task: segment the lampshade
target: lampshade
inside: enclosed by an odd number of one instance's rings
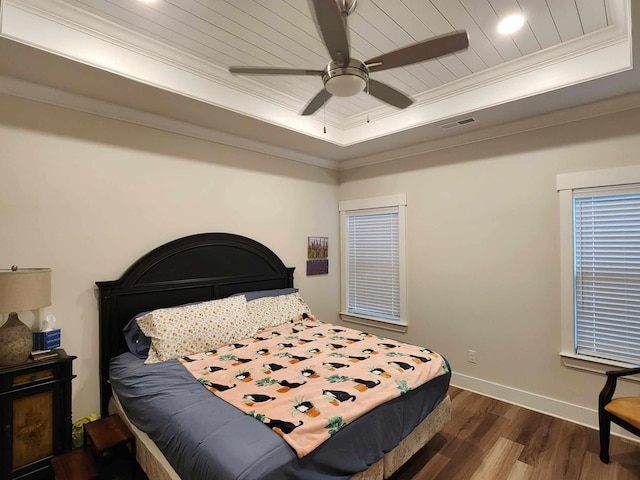
[[[326,81],[325,86],[326,90],[330,92],[333,95],[343,97],[355,95],[363,90],[366,85],[366,81],[360,76],[349,74],[337,76],[331,78]]]
[[[16,312],[38,309],[51,304],[51,270],[46,268],[32,269],[19,269],[14,265],[11,270],[0,270],[0,313],[9,313],[9,318],[0,328],[0,366],[11,366],[20,364],[28,360],[33,345],[31,329],[20,321]]]
[[[326,91],[335,96],[344,97],[356,95],[362,91],[367,86],[368,74],[368,69],[363,63],[352,58],[347,64],[339,64],[335,61],[330,62],[323,71],[322,77]]]
[[[9,270],[0,269],[0,313],[7,313],[34,310],[47,306],[51,304],[51,269],[47,268],[29,268],[25,269]]]

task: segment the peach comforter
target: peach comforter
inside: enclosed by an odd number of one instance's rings
[[[217,350],[191,355],[180,360],[186,369],[205,387],[215,394],[263,423],[278,433],[296,450],[298,457],[303,457],[347,425],[377,406],[401,395],[446,372],[447,365],[438,354],[428,349],[343,327],[317,321],[310,317],[259,331],[257,335],[222,347]]]

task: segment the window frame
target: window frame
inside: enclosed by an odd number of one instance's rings
[[[407,304],[407,275],[406,252],[406,193],[393,195],[342,201],[339,202],[340,222],[341,281],[341,305],[339,314],[342,320],[360,325],[369,326],[397,332],[406,332],[408,327]],[[349,312],[347,304],[348,300],[348,241],[346,229],[346,219],[349,214],[361,211],[365,214],[367,210],[376,210],[386,208],[397,208],[398,212],[399,278],[399,289],[400,321],[394,321],[357,314]]]
[[[599,170],[561,174],[557,175],[557,190],[559,194],[560,244],[560,296],[561,344],[560,355],[565,366],[604,374],[611,366],[618,367],[630,367],[629,363],[594,357],[577,353],[575,329],[575,292],[574,263],[574,213],[573,209],[574,191],[597,188],[610,187],[621,187],[640,184],[640,166],[631,166]]]

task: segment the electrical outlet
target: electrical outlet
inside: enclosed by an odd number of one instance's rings
[[[473,363],[477,363],[477,357],[476,359],[477,352],[474,350],[469,350],[468,353],[468,362]]]

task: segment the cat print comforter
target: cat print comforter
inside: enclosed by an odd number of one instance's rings
[[[351,422],[381,404],[401,395],[447,372],[448,367],[439,354],[427,349],[347,328],[317,321],[312,316],[260,331],[255,337],[244,339],[213,351],[192,355],[179,359],[186,369],[208,390],[274,430],[297,452],[298,457],[303,457]]]

